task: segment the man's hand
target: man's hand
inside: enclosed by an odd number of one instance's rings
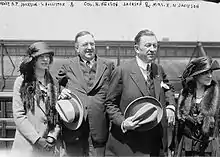
[[[168,121],[168,125],[175,125],[175,112],[172,110],[168,108],[167,107],[166,112]]]
[[[61,91],[61,93],[58,98],[59,99],[67,99],[71,98],[71,91],[69,89],[65,88]]]
[[[134,121],[132,120],[136,117],[133,116],[131,117],[129,117],[123,121],[122,125],[123,129],[127,131],[128,130],[133,130],[140,126],[141,125],[137,123],[139,123],[139,120]]]

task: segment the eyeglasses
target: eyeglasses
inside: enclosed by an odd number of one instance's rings
[[[95,43],[91,42],[88,42],[84,43],[80,46],[85,47],[91,46],[91,47],[95,46]]]

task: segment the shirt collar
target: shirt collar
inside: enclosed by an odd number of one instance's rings
[[[91,62],[89,63],[93,65],[96,60],[96,57],[95,57],[90,61]],[[80,58],[80,54],[79,56],[81,61],[85,63],[88,62],[86,60],[81,57]]]
[[[90,64],[93,64],[95,61],[94,57],[90,62]],[[82,60],[85,64],[87,61],[83,59]]]
[[[136,60],[139,67],[145,70],[147,69],[147,65],[149,64],[151,67],[151,63],[147,63],[143,62],[138,56],[136,56]]]

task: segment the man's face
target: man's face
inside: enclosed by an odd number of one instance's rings
[[[95,56],[95,41],[93,37],[91,36],[93,35],[88,34],[83,36],[82,36],[77,39],[76,50],[82,58],[89,61],[93,59]]]
[[[141,37],[140,40],[139,44],[135,45],[135,50],[140,59],[147,63],[153,62],[156,58],[156,53],[158,48],[157,41],[156,37],[154,36],[149,36],[145,35]]]

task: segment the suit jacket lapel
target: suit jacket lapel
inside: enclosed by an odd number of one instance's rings
[[[73,58],[75,59],[73,60],[72,61],[73,66],[72,67],[73,73],[77,79],[80,85],[84,90],[88,92],[89,89],[88,88],[86,84],[85,80],[83,76],[83,73],[80,67],[80,61],[79,57],[75,57],[77,58]]]
[[[158,66],[156,64],[152,63],[152,71],[153,75],[154,87],[156,99],[159,100],[160,94],[160,89],[161,89],[160,85],[161,81],[161,77],[158,73]]]
[[[97,66],[95,78],[93,85],[93,86],[90,91],[94,88],[95,88],[95,85],[96,87],[103,74],[107,67],[106,63],[101,59],[102,58],[97,57]]]
[[[132,64],[131,67],[132,68],[131,71],[131,77],[134,81],[135,83],[138,87],[143,95],[143,96],[146,95],[147,95],[146,85],[145,82],[143,74],[142,74],[140,69],[137,64],[136,60],[134,59]]]

